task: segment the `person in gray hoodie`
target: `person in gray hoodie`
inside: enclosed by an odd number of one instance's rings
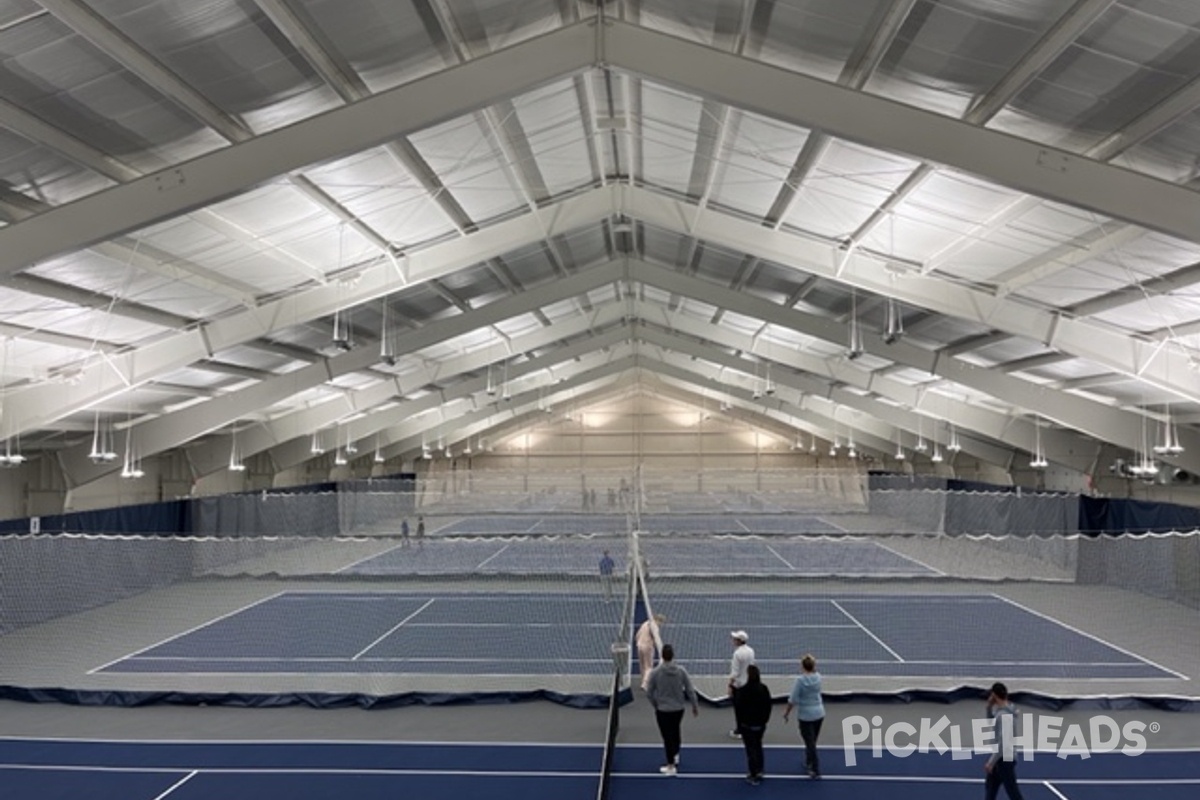
[[[682,721],[687,705],[691,706],[693,716],[697,716],[699,711],[696,693],[686,670],[675,663],[673,645],[665,644],[661,652],[661,662],[651,673],[646,689],[646,697],[654,709],[657,724],[663,739],[666,761],[659,771],[665,775],[676,775],[678,770]]]

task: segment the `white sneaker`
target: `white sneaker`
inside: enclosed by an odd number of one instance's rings
[[[676,765],[672,764],[668,764],[661,767],[659,771],[665,775],[673,776],[677,775],[677,769]]]

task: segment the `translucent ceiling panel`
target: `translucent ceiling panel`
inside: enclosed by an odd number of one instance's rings
[[[526,203],[504,169],[504,155],[497,144],[496,133],[481,115],[470,115],[458,118],[414,134],[409,138],[450,194],[474,221],[480,222],[523,208]]]
[[[531,188],[536,195],[540,191],[552,197],[594,183],[594,178],[585,131],[581,121],[581,109],[574,81],[563,81],[514,99],[513,105],[530,150],[534,156],[537,172],[544,182],[544,186]]]
[[[381,237],[402,250],[418,247],[422,244],[456,234],[453,223],[437,203],[386,148],[376,148],[306,171],[306,177]]]
[[[326,44],[326,48],[337,61],[344,62],[352,73],[364,82],[370,91],[379,92],[428,74],[447,65],[427,25],[427,17],[421,16],[415,3],[386,0],[356,0],[352,4],[341,0],[302,0],[291,4],[303,9]]]
[[[710,112],[700,98],[650,83],[644,83],[642,95],[642,141],[643,179],[647,184],[681,194],[688,194],[694,158],[697,147],[702,115]]]
[[[717,156],[722,160],[710,199],[713,204],[753,217],[765,217],[787,178],[793,164],[808,136],[807,131],[743,112],[732,111],[725,135],[725,146]]]
[[[1023,57],[1053,25],[1069,5],[1058,0],[920,0],[913,7],[867,88],[875,93],[952,116],[961,117],[974,99],[986,95]]]
[[[326,109],[336,101],[305,62],[258,9],[233,0],[207,0],[201,4],[190,0],[95,0],[90,4],[114,27],[209,102],[231,117],[244,119],[258,132],[276,128]],[[290,113],[271,112],[272,107],[286,103]],[[181,96],[180,103],[191,102]]]
[[[110,187],[112,181],[77,165],[51,149],[0,128],[0,180],[8,190],[20,193],[34,199],[30,205],[35,205],[38,200],[55,206]]]
[[[808,176],[784,220],[784,225],[829,238],[844,238],[854,233],[909,175],[916,165],[914,161],[838,140],[830,143],[817,166]]]
[[[1131,122],[1195,78],[1195,55],[1200,44],[1200,28],[1179,19],[1166,3],[1115,3],[1013,101],[1010,112],[997,117],[996,127],[1081,151]]]
[[[1180,183],[1192,180],[1196,176],[1195,165],[1200,159],[1200,111],[1194,111],[1161,130],[1136,147],[1132,148],[1116,158],[1113,163],[1167,180]]]
[[[91,148],[137,169],[155,169],[174,159],[171,150],[182,142],[189,143],[184,149],[189,154],[211,150],[224,144],[224,140],[208,131],[201,123],[122,67],[119,63],[49,14],[28,16],[0,31],[4,98],[17,108],[87,144]],[[162,149],[158,156],[144,155]]]
[[[759,10],[750,22],[746,53],[765,61],[831,81],[837,80],[856,52],[870,35],[882,13],[892,6],[891,0],[857,0],[853,3],[842,0],[792,0],[784,3],[755,4]]]
[[[558,10],[571,4],[541,0],[449,0],[439,4],[448,10],[457,33],[462,35],[468,48],[476,55],[512,45],[549,31],[557,27],[564,21]]]

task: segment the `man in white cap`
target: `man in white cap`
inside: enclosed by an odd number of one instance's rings
[[[735,698],[736,692],[748,682],[748,666],[755,664],[755,652],[748,644],[748,634],[743,630],[733,630],[730,635],[734,646],[728,683],[728,693],[731,699]],[[735,728],[729,732],[732,738],[740,738],[740,731],[741,723],[736,717],[736,704],[735,707]]]

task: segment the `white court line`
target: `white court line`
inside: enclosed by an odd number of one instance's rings
[[[164,639],[160,641],[127,654],[89,670],[85,674],[92,675],[126,659],[130,659],[155,648],[190,634],[249,609],[286,594],[286,591],[280,591],[236,609]]]
[[[396,768],[351,768],[319,767],[303,768],[207,767],[195,772],[225,775],[358,775],[381,776],[418,775],[426,776],[543,777],[592,777],[598,774],[595,770],[564,771],[560,770],[533,771],[527,770],[456,770]],[[192,767],[107,766],[87,765],[39,765],[0,763],[0,769],[45,772],[53,771],[149,774],[178,773]],[[982,780],[978,777],[889,775],[858,775],[825,773],[821,780],[827,782],[886,782],[980,784]],[[1054,779],[1060,785],[1177,786],[1200,785],[1200,778],[1115,778],[1111,779]],[[744,781],[740,773],[723,772],[719,773],[689,772],[680,774],[675,778],[712,780],[717,779]],[[656,772],[613,772],[614,776],[662,781],[663,777]],[[774,773],[767,778],[771,781],[812,781],[807,775]],[[487,742],[466,745],[491,747],[506,744],[528,747],[527,743],[496,743]],[[549,743],[536,746],[581,747],[579,744]],[[423,744],[419,742],[396,742],[400,745]],[[725,749],[740,747],[729,744]],[[446,743],[452,745],[467,743]]]
[[[196,775],[198,774],[198,770],[193,770],[162,793],[153,799],[156,800],[162,800],[172,793],[178,788],[187,782]]]
[[[508,542],[501,548],[476,566],[475,571],[480,569],[489,562],[507,550],[511,546],[512,542]]]
[[[848,533],[849,531],[841,526],[826,519],[823,517],[817,516],[811,518],[816,520],[821,523],[833,528],[842,533]]]
[[[786,565],[789,569],[794,570],[797,568],[781,555],[769,544],[765,544],[766,549],[772,553],[777,558]]]
[[[507,776],[524,777],[593,777],[599,775],[595,770],[563,771],[539,771],[517,770],[510,771],[488,770],[461,770],[449,771],[436,769],[372,768],[347,768],[325,767],[303,768],[207,767],[200,771],[208,775],[353,775],[385,776],[408,775],[445,776],[455,775],[501,777]],[[0,763],[0,769],[19,770],[150,774],[177,773],[192,767],[123,767],[84,765],[33,765]],[[655,773],[658,779],[663,777]]]
[[[326,663],[344,664],[352,660],[362,663],[399,663],[426,662],[450,664],[465,663],[611,663],[611,658],[546,658],[542,659],[528,658],[458,658],[441,656],[434,657],[365,657],[352,659],[333,657],[280,656],[276,657],[248,656],[213,657],[181,657],[143,656],[136,659],[141,662],[183,661],[197,663],[213,662],[218,663]],[[729,659],[711,659],[715,662],[724,663]]]
[[[466,623],[444,622],[432,623],[412,622],[408,627],[415,628],[426,627],[449,628],[546,628],[561,629],[565,626],[562,622],[546,623],[532,623],[528,622],[514,623]],[[583,628],[596,628],[609,629],[613,628],[613,623],[598,622],[594,623],[573,623],[568,626],[574,629]],[[711,627],[709,626],[694,626],[698,627]]]
[[[945,667],[950,666],[1014,667],[1022,666],[1111,667],[1134,666],[1132,662],[1103,663],[1089,662],[995,662],[982,660],[977,661],[919,660],[905,660],[901,661],[876,659],[840,659],[826,656],[822,662],[843,665],[893,665],[900,663],[911,666]],[[1125,678],[1105,676],[1101,677],[1072,679],[1079,682],[1096,681],[1130,681],[1175,680],[1171,678]],[[728,658],[689,658],[688,663],[693,664],[703,663],[728,664]],[[795,663],[793,658],[758,658],[757,664]],[[892,678],[913,676],[901,675],[868,676],[855,673],[842,676],[849,678],[876,677]],[[1059,677],[1021,677],[1022,681],[1038,680],[1061,681]],[[952,676],[958,678],[963,676]]]
[[[388,548],[378,553],[371,555],[365,557],[334,571],[333,574],[341,574],[371,560],[382,557],[400,548],[409,548],[408,539],[404,539],[401,543]]]
[[[992,596],[1021,610],[1051,622],[1059,626],[1100,643],[1112,649],[1122,653],[1143,663],[1149,664],[1182,680],[1190,681],[1190,677],[1186,675],[1165,667],[1152,660],[1143,657],[1138,654],[1126,649],[1041,612],[1037,611],[1009,598],[993,593]]]
[[[288,601],[315,598],[332,598],[348,602],[372,602],[399,599],[423,599],[430,596],[428,592],[384,590],[365,592],[360,592],[304,590],[300,591],[293,590],[281,592],[281,600]],[[530,597],[544,598],[551,597],[556,604],[575,602],[593,605],[597,603],[596,597],[583,597],[576,595],[531,592],[527,590],[517,590],[509,592],[501,592],[450,594],[439,595],[436,599],[445,602],[468,601],[480,601],[492,603]]]
[[[356,769],[319,766],[284,768],[280,766],[218,766],[195,771],[210,775],[421,775],[441,776],[460,775],[491,777],[591,777],[596,775],[596,770],[456,770],[434,769]],[[40,772],[108,772],[112,774],[162,774],[193,769],[180,766],[108,766],[65,764],[0,764],[0,769]],[[832,775],[827,773],[822,776],[821,781],[856,782],[955,783],[983,783],[978,777],[903,775]],[[1107,778],[1103,780],[1074,780],[1070,778],[1055,778],[1055,783],[1071,786],[1193,786],[1200,783],[1200,778]],[[744,776],[728,772],[682,772],[676,777],[694,780],[714,780],[743,781]],[[657,772],[613,772],[613,776],[661,781],[663,777]],[[812,781],[807,775],[781,775],[776,772],[767,779],[771,781]],[[503,742],[478,742],[475,746],[497,746]],[[551,744],[542,746],[581,747],[575,744]],[[527,746],[527,742],[505,742],[519,746]],[[405,741],[394,744],[409,745],[422,743]],[[447,742],[456,746],[464,742]],[[293,744],[308,744],[301,740]]]
[[[0,741],[40,743],[123,744],[143,744],[153,747],[172,747],[180,745],[262,745],[267,748],[307,745],[368,745],[460,747],[557,748],[577,748],[592,751],[596,746],[588,742],[526,741],[367,739],[311,739],[291,738],[281,739],[257,738],[249,739],[103,738],[0,735]],[[1145,751],[1150,754],[1179,753],[1200,755],[1200,747],[1182,747],[1178,748],[1155,748]],[[662,744],[650,742],[631,742],[618,745],[621,749],[662,751]],[[694,751],[735,749],[742,750],[742,744],[693,744],[688,747]],[[1111,779],[1054,779],[1059,782],[1106,784]],[[794,752],[791,745],[766,744],[767,752]],[[842,744],[818,744],[818,750],[834,752],[846,749]],[[180,767],[160,768],[165,771],[182,772],[194,769],[194,764]],[[1056,749],[1034,749],[1035,754],[1055,755],[1060,751]],[[1199,777],[1193,779],[1155,779],[1165,781],[1200,781]],[[870,754],[870,747],[860,747],[855,750],[861,754]],[[33,766],[0,763],[0,767]],[[947,748],[951,750],[972,752],[971,748]],[[1105,755],[1115,758],[1127,758],[1110,753]],[[152,769],[130,767],[127,769]]]
[[[352,657],[350,661],[356,661],[369,650],[381,642],[397,630],[414,617],[418,615],[435,602],[436,598],[432,598],[425,603],[394,626],[376,639]]]
[[[894,650],[890,647],[846,610],[835,600],[830,600],[831,604],[857,625],[869,636],[900,662],[904,662],[904,659]]]
[[[831,629],[857,629],[861,627],[853,624],[801,624],[754,624],[754,631],[775,629],[790,630]],[[720,625],[705,623],[679,623],[671,622],[672,630],[689,628],[706,629],[729,627],[731,630],[737,628],[740,623],[727,623]],[[605,625],[599,627],[611,627]]]
[[[1056,788],[1053,785],[1050,781],[1043,781],[1043,785],[1047,788],[1061,800],[1069,800],[1069,798],[1064,794]]]
[[[723,605],[729,603],[752,603],[760,606],[764,601],[778,600],[790,605],[823,604],[831,601],[827,597],[799,597],[781,594],[777,595],[765,594],[751,596],[713,595],[674,595],[658,595],[660,604],[702,603],[711,604],[717,600]],[[837,595],[835,599],[856,602],[884,603],[911,602],[928,603],[932,601],[951,603],[958,605],[964,603],[976,603],[993,604],[997,599],[992,595],[932,594],[921,594],[917,595]],[[867,577],[879,577],[879,573],[863,573]]]
[[[932,572],[937,575],[945,577],[947,573],[931,566],[920,560],[901,553],[890,547],[872,539],[865,539],[876,546],[905,560],[916,564]]]

